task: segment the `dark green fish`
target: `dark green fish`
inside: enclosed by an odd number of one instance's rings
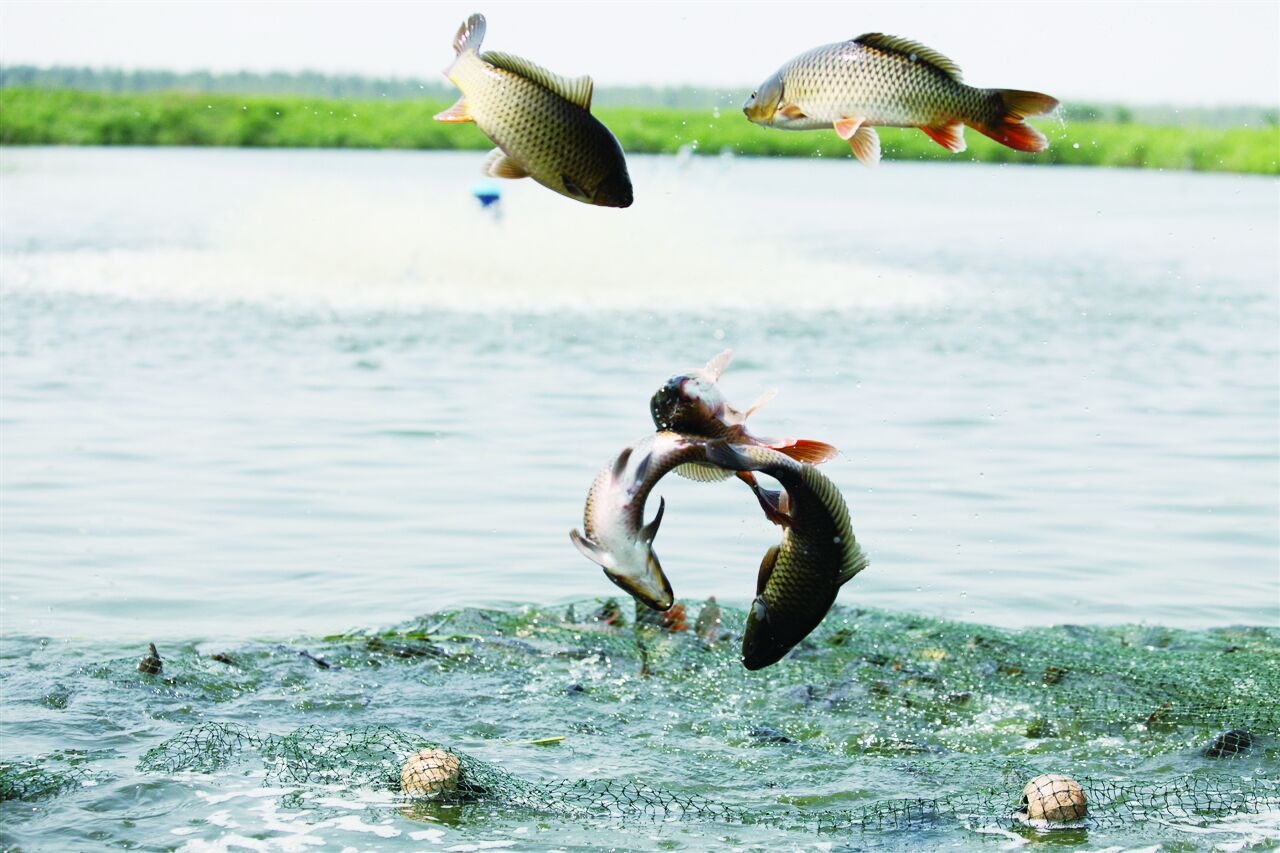
[[[743,639],[742,660],[747,670],[757,670],[777,662],[820,623],[831,607],[841,586],[869,564],[852,532],[847,505],[836,486],[813,466],[795,461],[779,451],[765,447],[717,441],[707,444],[706,461],[729,470],[762,472],[778,480],[786,491],[772,494],[771,519],[786,528],[781,543],[769,549],[760,566],[756,597],[749,612]]]

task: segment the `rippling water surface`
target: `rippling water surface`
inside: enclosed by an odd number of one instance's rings
[[[779,395],[752,419],[757,433],[825,439],[843,452],[826,470],[844,491],[872,567],[842,591],[840,602],[1004,626],[1141,623],[1191,628],[1280,624],[1280,199],[1274,179],[1145,172],[891,163],[871,171],[850,162],[632,158],[638,202],[627,212],[577,206],[528,182],[506,184],[501,220],[482,213],[470,195],[477,155],[435,153],[0,148],[0,297],[3,632],[14,666],[51,666],[74,683],[74,661],[128,655],[145,641],[250,643],[320,635],[458,606],[556,605],[615,591],[568,543],[593,474],[624,445],[652,430],[646,402],[666,377],[732,346],[737,356],[721,385],[740,407],[774,386]],[[668,479],[658,487],[668,506],[657,548],[679,597],[743,604],[752,596],[759,557],[777,537],[742,486]],[[51,748],[67,727],[11,705],[3,752],[24,755]],[[139,724],[140,743],[174,728]],[[274,720],[276,727],[305,723],[283,709]],[[38,654],[31,649],[39,636],[63,641]]]

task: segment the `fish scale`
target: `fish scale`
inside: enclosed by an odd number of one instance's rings
[[[485,172],[493,177],[515,179],[528,177],[558,193],[582,202],[599,206],[626,207],[634,201],[623,149],[606,127],[590,114],[592,83],[588,77],[565,79],[527,60],[501,52],[478,52],[486,29],[483,15],[473,15],[463,24],[455,38],[456,59],[446,73],[464,95],[451,109],[436,116],[437,120],[452,122],[472,122],[498,146],[486,163]]]
[[[786,66],[782,72],[787,98],[813,120],[813,127],[826,127],[836,120],[857,113],[872,125],[905,127],[928,126],[951,120],[957,116],[979,117],[987,114],[990,97],[986,91],[965,85],[932,65],[911,60],[909,55],[887,52],[851,41],[821,46],[802,54]]]
[[[966,150],[963,129],[965,124],[1012,149],[1033,152],[1044,150],[1048,143],[1043,134],[1023,121],[1026,116],[1047,114],[1058,106],[1057,100],[1042,93],[1010,89],[983,89],[964,84],[958,65],[933,49],[908,39],[870,32],[849,41],[828,44],[806,51],[783,65],[752,94],[743,111],[753,123],[782,129],[809,130],[831,127],[850,144],[857,159],[872,166],[880,161],[880,144],[874,126],[917,127],[954,154]]]
[[[750,611],[743,639],[743,664],[749,669],[759,669],[776,662],[817,627],[831,607],[841,586],[867,566],[867,560],[853,533],[847,506],[837,487],[817,469],[767,447],[732,445],[720,442],[708,446],[707,460],[730,469],[762,472],[776,479],[785,489],[786,500],[778,506],[786,526],[781,543],[768,551],[762,563],[756,599]]]

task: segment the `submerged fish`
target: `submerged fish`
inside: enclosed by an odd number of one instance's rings
[[[625,208],[632,204],[633,194],[622,148],[608,129],[590,114],[593,85],[591,77],[565,78],[520,57],[495,51],[479,52],[486,28],[484,16],[475,13],[464,22],[453,40],[457,57],[445,74],[464,94],[450,109],[435,116],[436,120],[447,122],[472,122],[498,146],[487,158],[483,171],[491,177],[515,179],[528,177],[556,192],[587,204]]]
[[[756,596],[749,611],[742,646],[742,662],[748,670],[757,670],[777,662],[820,623],[832,605],[841,586],[867,567],[867,560],[852,532],[847,506],[835,485],[814,467],[796,461],[771,448],[716,441],[707,445],[706,459],[713,464],[733,470],[762,472],[778,480],[785,491],[772,494],[774,519],[786,528],[781,543],[768,549],[760,566]]]
[[[757,437],[750,434],[744,425],[747,418],[772,398],[776,391],[768,391],[743,412],[730,405],[716,383],[732,359],[732,349],[726,349],[710,360],[704,368],[671,377],[651,398],[650,409],[653,420],[659,430],[667,430],[709,439],[722,439],[731,443],[771,447],[797,460],[818,464],[833,458],[838,453],[835,447],[822,442],[790,438],[778,439]],[[704,462],[680,465],[675,473],[694,480],[713,481],[729,478],[735,473]],[[750,485],[754,485],[754,477],[748,472],[741,472],[737,475]]]
[[[917,127],[953,154],[966,149],[963,131],[965,124],[1006,146],[1021,151],[1038,152],[1048,147],[1045,136],[1022,120],[1027,116],[1046,114],[1057,107],[1058,100],[1040,93],[1016,90],[975,88],[962,83],[959,66],[936,51],[908,39],[871,32],[851,40],[817,47],[792,59],[765,81],[744,105],[744,113],[752,123],[784,129],[800,130],[833,127],[839,136],[849,142],[857,159],[870,166],[880,161],[880,141],[872,126]]]
[[[612,464],[598,474],[589,491],[585,505],[583,534],[573,529],[569,536],[579,551],[602,567],[609,579],[637,599],[655,610],[666,611],[674,604],[674,595],[652,546],[665,510],[665,500],[650,523],[644,523],[645,503],[655,484],[670,470],[680,464],[705,459],[706,443],[669,431],[661,431],[644,438],[623,450]]]

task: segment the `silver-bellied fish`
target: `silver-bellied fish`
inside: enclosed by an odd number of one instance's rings
[[[593,85],[590,77],[565,78],[520,57],[494,51],[479,52],[486,28],[484,16],[475,13],[464,22],[453,40],[457,57],[445,73],[464,95],[448,110],[434,117],[444,122],[472,122],[498,146],[485,161],[484,172],[491,177],[514,179],[529,177],[552,190],[577,201],[600,206],[625,208],[632,204],[633,193],[622,148],[609,130],[590,113]]]
[[[729,404],[717,383],[731,362],[733,354],[732,349],[726,349],[709,361],[703,368],[672,376],[652,397],[650,403],[651,416],[657,428],[708,439],[723,439],[731,443],[766,446],[777,450],[797,460],[817,464],[830,460],[838,454],[836,448],[823,442],[791,438],[777,439],[754,436],[747,431],[745,421],[775,395],[773,390],[763,393],[746,411],[740,411]],[[687,478],[703,481],[715,481],[732,477],[734,473],[706,463],[694,462],[678,466],[676,473]],[[739,472],[739,476],[751,486],[755,480],[749,472]]]
[[[938,52],[908,39],[870,32],[851,40],[817,47],[792,59],[765,81],[747,100],[743,111],[752,123],[784,129],[801,130],[831,127],[850,144],[855,156],[867,166],[880,161],[880,141],[872,126],[916,127],[954,154],[966,149],[963,131],[965,124],[1006,146],[1020,151],[1039,152],[1048,146],[1044,135],[1023,121],[1024,117],[1048,113],[1057,107],[1058,100],[1040,93],[1020,90],[976,88],[963,83],[958,65]]]
[[[841,586],[867,567],[868,561],[852,533],[848,509],[837,487],[813,466],[801,463],[771,448],[716,441],[708,444],[704,456],[709,463],[731,470],[760,472],[776,478],[785,491],[772,493],[774,520],[785,528],[781,543],[768,549],[759,569],[756,595],[748,615],[742,646],[742,661],[747,670],[759,670],[778,661],[818,625],[830,609]]]
[[[584,530],[582,535],[575,529],[570,532],[570,539],[584,555],[602,567],[608,578],[638,600],[656,610],[667,611],[674,602],[673,592],[652,546],[665,510],[663,499],[652,522],[644,523],[645,504],[652,489],[665,474],[678,465],[705,459],[706,447],[703,441],[668,431],[659,431],[625,448],[612,464],[598,473],[588,493],[584,511]]]

